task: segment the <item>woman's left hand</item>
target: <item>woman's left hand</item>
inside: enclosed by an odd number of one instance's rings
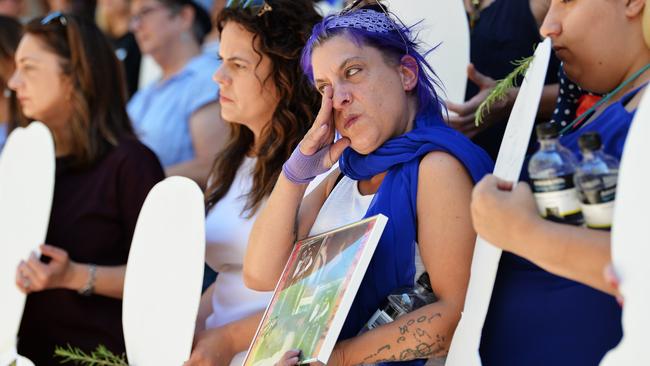
[[[40,248],[42,254],[51,258],[50,263],[44,263],[33,252],[28,259],[20,262],[17,269],[16,278],[16,284],[22,292],[27,293],[42,291],[47,289],[60,288],[71,288],[71,284],[73,275],[72,272],[76,264],[70,260],[67,252],[63,249],[48,245],[41,245]]]
[[[471,210],[473,225],[478,234],[492,244],[505,250],[517,253],[520,246],[526,244],[519,240],[520,234],[525,234],[536,221],[541,219],[538,214],[534,197],[528,184],[521,182],[513,188],[513,183],[502,180],[493,175],[487,175],[475,187],[472,193]]]

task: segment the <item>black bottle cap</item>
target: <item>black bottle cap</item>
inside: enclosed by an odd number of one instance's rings
[[[559,137],[559,129],[557,124],[548,122],[546,123],[538,124],[536,127],[536,132],[539,139],[550,139]]]
[[[596,132],[587,132],[579,137],[578,142],[580,149],[585,150],[594,151],[599,150],[602,146],[602,142],[600,134]]]
[[[424,288],[429,292],[433,292],[429,276],[427,272],[423,272],[417,280],[417,284]]]

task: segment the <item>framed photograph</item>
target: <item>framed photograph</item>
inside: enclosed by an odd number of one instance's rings
[[[332,351],[387,221],[386,216],[379,215],[312,237],[298,241],[295,245],[260,324],[245,361],[244,366],[273,366],[288,349],[302,349],[301,364],[319,362],[326,364]]]

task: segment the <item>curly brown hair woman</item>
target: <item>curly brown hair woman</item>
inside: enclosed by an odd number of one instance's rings
[[[257,326],[258,316],[270,299],[271,293],[248,290],[242,281],[242,266],[250,229],[258,211],[272,191],[284,163],[307,131],[319,108],[320,98],[310,82],[301,71],[300,56],[313,25],[321,19],[311,0],[291,0],[237,1],[231,0],[217,17],[215,23],[221,35],[220,56],[224,61],[213,77],[220,87],[221,116],[230,125],[230,139],[215,162],[206,194],[207,218],[206,223],[207,263],[220,274],[204,296],[197,328],[204,331],[199,334],[189,365],[212,364],[227,365],[235,354],[246,349]]]

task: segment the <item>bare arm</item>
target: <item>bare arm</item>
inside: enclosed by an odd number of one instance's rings
[[[195,328],[195,337],[201,331],[205,330],[205,322],[212,312],[212,297],[215,286],[214,281],[204,292],[201,297]]]
[[[519,183],[513,190],[511,183],[501,181],[493,176],[487,176],[474,189],[472,200],[472,217],[476,229],[481,236],[498,247],[528,259],[549,272],[580,282],[611,294],[616,294],[615,289],[604,280],[603,271],[606,265],[611,261],[609,232],[555,223],[543,219],[538,215],[533,195],[527,183]]]
[[[125,273],[126,269],[126,265],[120,266],[97,266],[94,293],[100,295],[114,298],[121,299],[123,295]],[[69,288],[73,290],[79,290],[87,283],[89,276],[88,264],[83,264],[73,263],[76,267],[74,278],[70,284]]]
[[[580,282],[605,292],[615,295],[617,291],[604,279],[603,272],[605,268],[611,261],[611,249],[610,245],[611,237],[609,232],[555,223],[540,218],[529,224],[529,232],[525,234],[519,231],[514,239],[522,243],[526,243],[526,246],[518,246],[515,253],[530,260],[551,273]]]
[[[376,328],[360,336],[341,343],[337,346],[342,365],[349,365],[445,356],[461,313],[467,287],[474,244],[476,235],[471,226],[469,207],[472,187],[472,181],[464,168],[456,159],[445,153],[434,152],[427,155],[421,162],[418,184],[418,237],[420,252],[431,281],[432,288],[439,299],[436,303],[428,305],[406,315],[391,323]]]
[[[297,184],[292,182],[281,173],[270,197],[258,216],[252,228],[244,260],[243,275],[246,286],[259,291],[273,290],[279,278],[296,240],[305,237],[311,228],[338,174],[334,172],[303,200],[307,184]],[[324,91],[320,111],[311,128],[299,144],[300,151],[308,157],[323,149],[328,149],[326,161],[321,162],[325,168],[330,169],[350,143],[346,137],[333,143],[335,129],[332,117],[332,90],[327,86]]]
[[[189,122],[189,126],[195,153],[195,159],[171,166],[166,169],[166,175],[171,176],[178,175],[187,177],[196,181],[198,185],[204,188],[215,158],[224,146],[227,140],[229,132],[225,124],[220,116],[220,103],[213,102],[203,107],[194,113]]]
[[[16,274],[16,284],[21,291],[28,293],[41,291],[49,289],[62,288],[77,291],[85,287],[90,278],[90,264],[80,263],[70,260],[66,251],[60,248],[48,245],[41,245],[42,254],[51,258],[50,263],[44,263],[34,254],[19,264]],[[121,299],[123,295],[124,280],[126,265],[118,266],[96,266],[96,270],[93,293],[99,295]]]
[[[247,287],[260,291],[268,291],[273,290],[297,239],[306,237],[318,214],[336,177],[340,174],[337,169],[308,195],[302,200],[307,184],[299,185],[290,182],[282,173],[269,199],[258,216],[251,231],[244,261],[244,280]]]

